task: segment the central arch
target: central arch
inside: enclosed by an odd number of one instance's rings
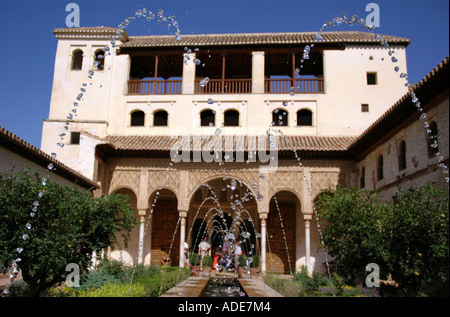
[[[241,234],[245,228],[253,227],[245,231],[251,233],[250,243],[245,244],[243,249],[244,253],[248,253],[252,243],[255,249],[258,242],[256,238],[256,232],[260,232],[257,201],[253,192],[242,181],[230,176],[222,176],[210,179],[196,186],[190,196],[189,208],[187,220],[187,230],[186,242],[188,243],[190,250],[195,252],[198,245],[203,238],[207,237],[211,246],[211,255],[220,252],[224,237],[228,233],[232,233],[236,241],[241,241],[245,243],[244,239]]]

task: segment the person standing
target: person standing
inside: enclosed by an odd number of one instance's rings
[[[209,250],[211,246],[208,241],[208,237],[206,236],[203,241],[199,244],[199,252],[198,250],[200,257],[200,270],[204,269],[203,268],[202,266],[203,262],[203,258],[207,253]]]

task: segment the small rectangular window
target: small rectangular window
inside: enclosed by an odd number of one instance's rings
[[[375,72],[367,72],[367,85],[376,85],[377,83],[377,73]]]
[[[361,112],[369,112],[369,105],[367,104],[362,104],[361,107]]]
[[[70,144],[76,144],[74,145],[80,144],[80,132],[71,132],[70,137]]]

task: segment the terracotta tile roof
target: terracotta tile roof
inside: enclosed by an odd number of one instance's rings
[[[96,27],[89,27],[67,28],[57,28],[53,29],[53,32],[57,38],[65,38],[92,37],[108,39],[112,36],[117,35],[118,30],[122,35],[122,41],[128,41],[128,36],[125,31],[118,28],[109,27],[101,26]]]
[[[174,35],[160,36],[129,36],[129,41],[120,45],[122,48],[141,47],[191,46],[220,46],[243,45],[264,45],[303,44],[307,44],[316,43],[315,38],[316,32],[300,32],[298,33],[249,33],[243,34],[194,34],[182,35],[182,40],[176,40]],[[323,43],[349,43],[372,44],[379,44],[380,40],[375,39],[375,35],[371,33],[359,31],[342,31],[340,32],[323,32],[322,36],[324,40]],[[390,43],[406,45],[410,43],[410,39],[386,35],[380,35]]]
[[[335,137],[313,136],[288,136],[284,137],[278,136],[278,150],[286,152],[296,150],[314,152],[345,152],[350,144],[355,140],[355,137]],[[109,145],[111,150],[120,152],[141,151],[147,152],[150,151],[169,151],[180,139],[182,143],[182,137],[162,136],[114,136],[108,136],[102,140]],[[193,136],[189,138],[191,147],[194,151],[202,150],[206,144],[212,145],[213,143],[218,149],[221,141],[222,151],[245,151],[250,148],[249,143],[254,146],[256,138],[251,138],[244,136],[223,136],[217,137],[213,136],[199,137]],[[267,150],[271,149],[267,140],[266,145]]]
[[[409,92],[404,95],[381,116],[352,143],[349,147],[349,151],[354,155],[358,155],[380,140],[380,137],[399,128],[402,122],[414,115],[418,120],[420,113],[413,103]],[[448,56],[431,71],[418,83],[414,85],[410,85],[410,90],[414,91],[426,113],[431,105],[430,101],[440,94],[448,89],[449,77],[448,78],[449,58]]]
[[[54,173],[72,182],[77,181],[79,185],[85,188],[100,188],[97,184],[59,161],[46,153],[40,150],[6,129],[0,126],[0,147],[3,147],[21,156],[25,159],[35,163],[46,169],[49,163],[52,163],[56,169]]]
[[[114,35],[119,29],[123,36],[120,47],[127,48],[149,47],[186,46],[190,47],[195,46],[219,46],[242,45],[272,45],[295,44],[309,44],[317,42],[314,39],[317,32],[297,32],[275,33],[243,33],[221,34],[182,34],[182,40],[177,40],[174,35],[164,35],[132,36],[128,35],[125,30],[111,27],[100,26],[96,27],[62,28],[55,28],[53,31],[57,38],[71,38],[92,35],[107,37]],[[336,31],[332,32],[321,32],[325,43],[345,43],[376,44],[381,42],[375,38],[375,34],[362,31]],[[393,44],[408,45],[411,39],[388,35],[381,35],[382,38]]]

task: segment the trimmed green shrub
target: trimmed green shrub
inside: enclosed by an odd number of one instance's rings
[[[239,261],[239,265],[240,267],[244,267],[248,264],[246,264],[247,258],[247,256],[243,254],[241,254],[238,259]]]
[[[209,255],[205,255],[203,258],[202,264],[204,265],[202,266],[212,266],[213,260],[211,256]]]
[[[10,293],[9,293],[11,297],[27,297],[29,293],[29,287],[27,283],[23,280],[17,280],[12,282],[8,289]]]
[[[80,287],[81,290],[85,290],[93,288],[98,288],[106,284],[118,284],[122,283],[122,280],[116,277],[105,272],[100,271],[100,272],[95,271],[90,273],[89,273],[86,280]]]
[[[260,261],[260,257],[256,254],[252,256],[252,261],[250,265],[251,268],[258,268]]]
[[[189,264],[192,266],[198,266],[200,263],[200,259],[199,255],[195,253],[191,253],[190,255],[189,253]]]
[[[126,284],[106,284],[98,288],[94,288],[85,290],[82,290],[77,293],[77,297],[145,297],[146,293],[145,289],[143,285],[138,283],[134,283],[130,285]]]

